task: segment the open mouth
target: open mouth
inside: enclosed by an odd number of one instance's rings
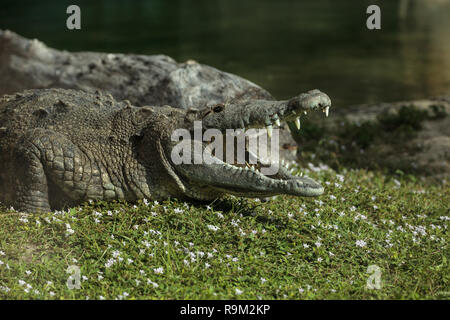
[[[331,102],[328,96],[318,90],[313,90],[287,101],[251,101],[243,106],[230,104],[222,106],[219,110],[211,112],[202,118],[201,125],[208,129],[213,128],[219,131],[223,142],[230,137],[227,130],[245,129],[260,128],[266,128],[262,134],[267,134],[271,143],[271,152],[260,153],[260,146],[258,142],[258,150],[248,147],[248,140],[245,144],[244,157],[237,160],[237,153],[240,147],[230,149],[231,157],[224,156],[228,151],[229,143],[222,144],[224,155],[218,156],[213,152],[208,154],[209,160],[192,165],[186,164],[177,165],[177,170],[192,183],[203,188],[211,188],[225,193],[248,197],[264,197],[279,194],[286,194],[300,196],[318,196],[324,192],[324,188],[318,183],[308,177],[293,175],[279,158],[279,144],[278,139],[273,139],[274,128],[278,130],[281,125],[281,121],[293,121],[298,129],[301,130],[301,116],[311,111],[323,111],[328,117]],[[202,157],[209,141],[191,141],[192,146],[197,143],[201,144]],[[267,155],[267,158],[257,156],[257,154]],[[235,135],[231,135],[235,146]]]
[[[292,110],[292,115],[285,116],[284,119],[289,120],[294,122],[297,129],[300,130],[301,128],[301,118],[302,114],[307,115],[308,111],[306,110],[301,111],[303,112],[293,111]],[[281,116],[276,113],[270,117],[271,123],[266,125],[266,128],[268,136],[270,137],[272,136],[273,128],[276,127],[281,127],[281,123],[280,118]],[[319,105],[318,104],[317,109],[321,109],[324,114],[325,112],[325,116],[328,117],[330,108],[330,106],[323,106]],[[315,109],[312,110],[315,111]]]

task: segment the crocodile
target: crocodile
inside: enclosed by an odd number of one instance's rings
[[[271,175],[264,175],[262,169],[271,164],[260,158],[251,166],[225,162],[213,155],[213,162],[194,164],[173,162],[171,153],[178,143],[172,139],[173,131],[180,128],[193,132],[196,123],[200,122],[204,129],[215,128],[223,135],[227,129],[272,127],[282,121],[295,121],[302,112],[321,110],[327,113],[331,104],[330,97],[318,90],[312,90],[289,99],[277,101],[260,99],[230,101],[197,109],[183,109],[166,106],[155,107],[149,106],[135,107],[128,100],[118,101],[109,94],[97,91],[93,93],[70,89],[34,89],[0,97],[0,202],[25,212],[43,212],[75,206],[89,200],[123,200],[134,202],[140,199],[156,200],[168,198],[206,200],[218,198],[226,194],[245,197],[265,197],[280,194],[299,196],[317,196],[325,192],[321,185],[308,177],[291,175],[287,168],[280,166],[277,172]],[[202,149],[207,147],[207,142],[200,142]]]

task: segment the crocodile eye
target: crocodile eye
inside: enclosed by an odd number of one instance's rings
[[[224,111],[222,110],[226,107],[222,104],[217,104],[217,105],[213,107],[213,111],[216,113],[218,113],[222,111]]]

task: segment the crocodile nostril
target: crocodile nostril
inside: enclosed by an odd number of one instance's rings
[[[224,111],[222,110],[226,107],[222,104],[217,104],[217,105],[213,107],[213,111],[216,113],[218,113],[222,111]]]

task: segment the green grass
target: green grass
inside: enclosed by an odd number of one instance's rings
[[[326,194],[316,198],[298,198],[282,196],[268,202],[229,197],[207,204],[184,203],[172,199],[158,204],[92,203],[63,212],[25,215],[3,207],[0,217],[0,299],[9,299],[274,299],[446,299],[450,297],[448,251],[449,184],[431,186],[405,175],[396,179],[379,173],[362,170],[344,170],[339,174],[329,169],[312,167],[307,174],[326,185]],[[80,289],[69,289],[66,284],[69,275],[66,271],[70,265],[79,266],[82,276]],[[369,290],[366,286],[371,274],[367,272],[369,265],[379,266],[382,288]]]

